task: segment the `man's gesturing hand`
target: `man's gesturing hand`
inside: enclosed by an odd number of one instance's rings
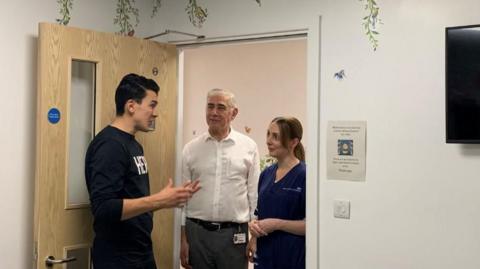
[[[193,181],[188,181],[178,187],[174,187],[173,182],[171,178],[169,178],[169,182],[161,191],[157,193],[152,195],[151,198],[158,208],[163,208],[182,207],[192,196],[196,192],[200,189],[199,182],[198,180]]]

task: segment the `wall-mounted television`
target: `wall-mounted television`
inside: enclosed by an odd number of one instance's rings
[[[480,25],[469,25],[471,26],[446,27],[446,143],[473,143],[480,144]]]

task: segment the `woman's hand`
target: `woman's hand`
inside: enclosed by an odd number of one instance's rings
[[[279,219],[272,218],[268,218],[266,219],[258,220],[254,220],[249,223],[249,228],[250,232],[253,236],[258,237],[265,236],[272,232],[276,230],[278,230],[278,226],[280,221]]]
[[[249,230],[251,234],[255,237],[259,237],[267,235],[267,233],[260,227],[259,222],[258,220],[252,220],[249,224]]]

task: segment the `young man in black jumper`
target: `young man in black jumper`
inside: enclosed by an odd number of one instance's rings
[[[129,74],[122,79],[115,93],[116,116],[113,122],[98,133],[88,147],[85,162],[85,173],[94,221],[95,237],[92,250],[92,258],[95,269],[134,269],[152,269],[156,268],[152,247],[151,233],[153,225],[153,212],[160,209],[181,206],[199,189],[198,182],[188,182],[180,187],[174,187],[171,179],[166,187],[157,193],[150,195],[148,169],[142,146],[135,139],[135,135],[138,131],[147,132],[157,116],[155,109],[158,103],[157,98],[159,87],[153,80],[134,74]]]

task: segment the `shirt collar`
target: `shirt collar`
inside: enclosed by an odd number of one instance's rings
[[[228,141],[230,141],[235,142],[235,141],[237,138],[237,132],[231,127],[230,126],[230,131],[228,135],[223,139],[219,142]],[[207,130],[206,135],[204,140],[205,142],[211,140],[216,141],[216,140]]]

